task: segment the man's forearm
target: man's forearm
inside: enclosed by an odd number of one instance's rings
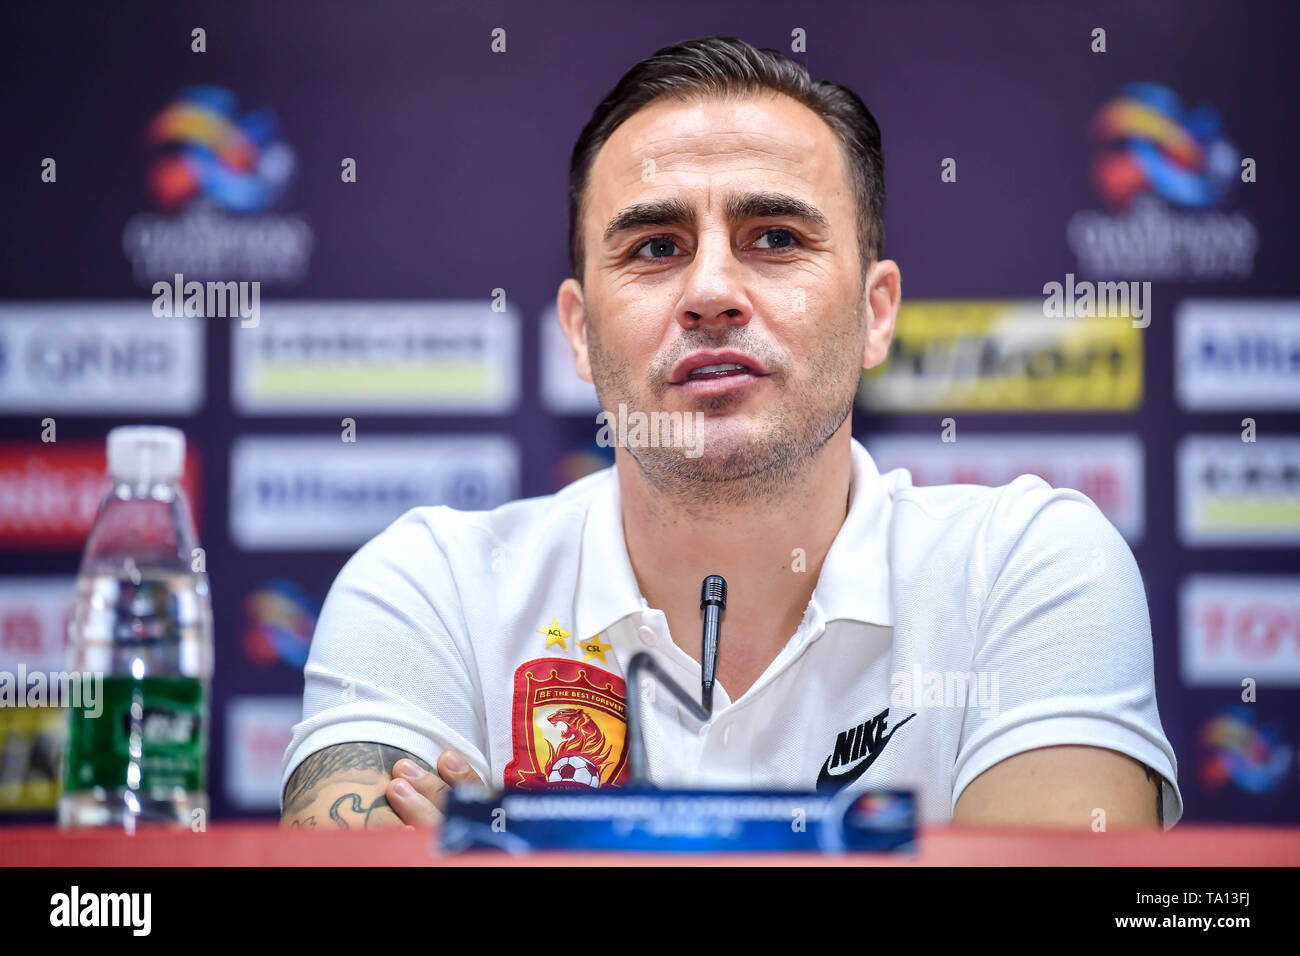
[[[311,755],[296,768],[285,788],[282,824],[294,827],[333,827],[345,829],[404,825],[388,804],[385,794],[395,763],[403,757],[412,760],[429,772],[434,772],[425,761],[396,747],[372,742],[356,742],[332,746]]]

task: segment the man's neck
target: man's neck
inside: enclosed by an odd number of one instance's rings
[[[800,472],[779,489],[767,488],[763,496],[718,506],[705,515],[665,497],[653,487],[625,450],[617,450],[623,524],[629,557],[640,588],[649,605],[664,611],[675,642],[694,658],[699,658],[700,586],[705,575],[721,574],[728,582],[728,600],[719,678],[734,697],[748,686],[783,647],[800,622],[812,594],[825,557],[846,516],[851,482],[851,436],[847,420]]]

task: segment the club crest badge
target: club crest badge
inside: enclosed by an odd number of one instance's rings
[[[626,782],[626,692],[624,679],[589,664],[563,658],[543,658],[524,663],[515,673],[512,723],[513,755],[504,772],[504,787],[531,790],[566,789],[589,790],[623,786]]]

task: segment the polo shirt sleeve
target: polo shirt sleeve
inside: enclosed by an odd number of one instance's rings
[[[359,550],[338,574],[322,607],[304,670],[303,720],[296,724],[282,762],[281,809],[284,787],[297,765],[316,751],[345,742],[376,742],[398,747],[434,765],[444,749],[458,749],[483,780],[489,780],[481,691],[447,554],[440,548],[433,524],[445,508],[419,508],[405,514]]]
[[[1176,758],[1162,728],[1156,702],[1151,628],[1144,588],[1136,562],[1124,539],[1086,496],[1068,489],[1053,489],[1037,477],[1023,476],[1002,489],[986,523],[985,544],[974,559],[983,569],[971,578],[987,589],[975,626],[972,670],[998,688],[994,706],[967,706],[954,769],[952,808],[967,785],[985,770],[1013,754],[1053,745],[1088,745],[1125,753],[1161,774],[1165,829],[1172,827],[1182,815]]]

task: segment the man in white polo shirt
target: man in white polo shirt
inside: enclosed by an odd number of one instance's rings
[[[595,383],[617,464],[548,496],[477,513],[417,507],[364,546],[342,570],[324,605],[307,664],[304,714],[284,758],[283,818],[288,825],[353,827],[433,823],[445,785],[477,780],[493,788],[621,787],[628,780],[626,671],[633,654],[646,650],[686,688],[700,685],[700,583],[708,573],[729,582],[712,717],[701,726],[667,692],[644,695],[642,709],[650,778],[658,785],[817,789],[914,789],[923,822],[1118,827],[1175,823],[1181,814],[1175,760],[1156,711],[1149,619],[1140,574],[1124,541],[1086,497],[1025,476],[1006,486],[913,488],[905,470],[880,475],[866,449],[851,437],[851,411],[861,371],[885,360],[901,293],[898,265],[882,258],[883,175],[879,131],[865,106],[845,88],[811,81],[798,63],[737,41],[712,37],[672,46],[632,68],[580,135],[571,166],[570,254],[575,274],[558,291],[559,317],[583,378]]]

